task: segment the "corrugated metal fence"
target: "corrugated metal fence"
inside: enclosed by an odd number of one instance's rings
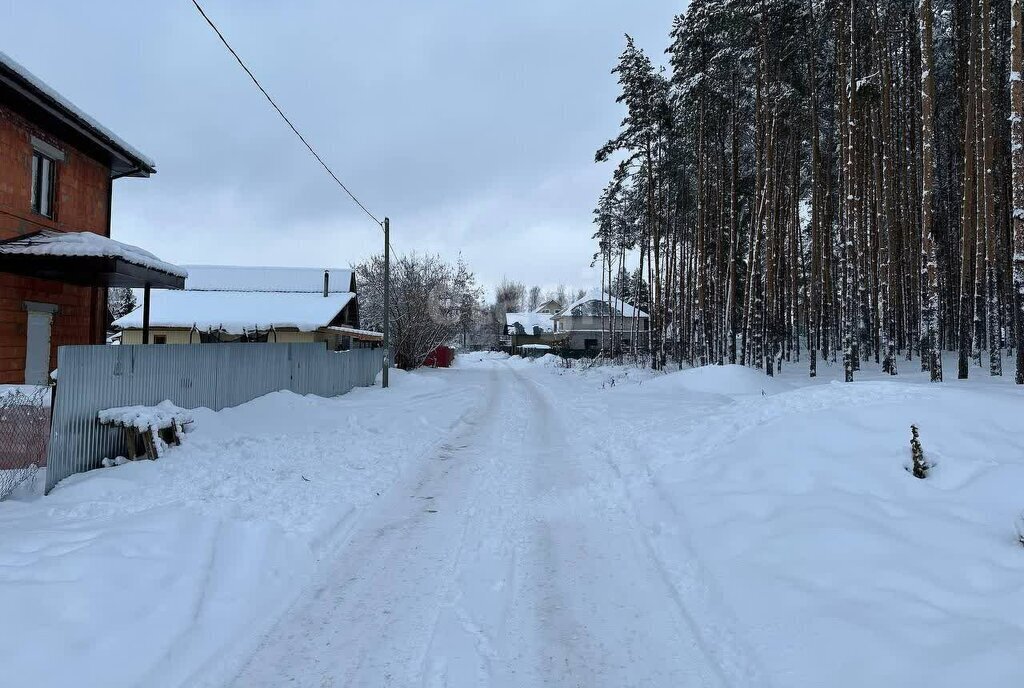
[[[59,378],[53,412],[47,467],[46,492],[69,475],[99,467],[103,458],[125,454],[121,431],[98,424],[97,413],[106,408],[133,405],[154,405],[166,399],[184,408],[206,407],[215,410],[235,406],[271,392],[282,390],[328,397],[346,393],[354,387],[372,385],[382,363],[382,349],[356,349],[346,352],[329,352],[323,344],[249,344],[116,346],[63,346],[58,349]]]

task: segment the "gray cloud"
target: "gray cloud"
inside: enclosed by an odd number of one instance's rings
[[[502,3],[465,0],[370,2],[288,2],[207,0],[203,5],[272,94],[340,176],[375,213],[392,217],[395,248],[464,255],[486,283],[506,275],[532,283],[585,283],[591,276],[591,208],[611,170],[592,163],[594,150],[615,132],[623,113],[614,100],[618,88],[610,71],[629,31],[658,58],[666,43],[672,15],[684,8],[680,1],[530,0]],[[0,0],[0,45],[16,59],[154,159],[160,172],[150,180],[122,180],[115,188],[114,235],[177,261],[318,265],[356,261],[379,249],[379,233],[336,187],[272,111],[186,0],[34,3]]]

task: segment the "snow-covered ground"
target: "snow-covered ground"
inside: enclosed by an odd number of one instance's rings
[[[852,386],[835,380],[841,369],[827,369],[813,382],[801,366],[771,380],[759,372],[729,365],[674,373],[632,389],[620,389],[591,404],[594,414],[612,417],[609,445],[656,550],[681,570],[680,579],[709,592],[767,684],[778,686],[1024,686],[1024,552],[1015,529],[1024,508],[1024,392],[1007,377],[992,381],[983,370],[974,369],[975,380],[931,384],[905,362],[902,377],[864,372]],[[937,464],[927,480],[917,480],[903,469],[910,461],[910,424],[918,424],[927,459]]]
[[[319,558],[331,557],[361,513],[406,470],[431,453],[465,414],[480,391],[471,384],[455,385],[439,376],[394,372],[391,390],[359,389],[333,400],[277,392],[224,412],[195,411],[195,430],[162,460],[137,462],[75,476],[61,483],[48,497],[21,494],[0,504],[0,645],[0,686],[190,686],[208,680],[214,684],[231,678],[263,632],[306,586]]]
[[[745,686],[806,687],[1024,685],[1024,553],[1014,526],[1024,508],[1024,390],[976,371],[975,379],[931,385],[907,363],[895,379],[864,370],[853,385],[834,381],[840,371],[824,366],[814,381],[795,365],[776,378],[732,365],[661,374],[629,367],[562,368],[553,355],[534,360],[478,353],[458,358],[456,368],[398,376],[395,390],[361,390],[332,401],[278,393],[221,413],[199,412],[187,442],[161,460],[96,471],[67,481],[48,498],[0,504],[1,667],[22,686],[80,685],[82,676],[105,686]],[[910,423],[918,424],[926,457],[937,465],[923,482],[908,474]]]

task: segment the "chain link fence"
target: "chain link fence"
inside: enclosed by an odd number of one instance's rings
[[[6,498],[19,486],[34,479],[39,468],[45,466],[50,430],[50,390],[46,387],[19,386],[0,390],[0,500]]]

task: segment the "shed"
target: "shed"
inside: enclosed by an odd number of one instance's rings
[[[441,367],[446,368],[450,367],[454,359],[455,354],[453,349],[445,345],[441,345],[434,348],[427,356],[424,360],[423,365],[430,367]]]

